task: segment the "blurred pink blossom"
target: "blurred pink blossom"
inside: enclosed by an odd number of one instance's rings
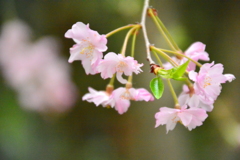
[[[34,43],[30,42],[30,34],[31,32],[27,25],[18,20],[8,22],[3,26],[0,41],[0,63],[3,74],[7,82],[13,89],[17,91],[20,102],[23,107],[31,110],[35,110],[41,112],[64,112],[70,109],[74,104],[76,100],[76,88],[70,78],[70,71],[66,62],[59,56],[59,52],[56,40],[51,37],[44,37],[38,40]]]

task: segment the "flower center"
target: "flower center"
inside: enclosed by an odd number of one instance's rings
[[[128,92],[128,88],[120,97],[121,99],[130,100],[132,96],[131,95],[129,91]]]
[[[116,71],[119,72],[124,72],[124,69],[127,65],[128,64],[122,61],[121,61],[117,64],[116,69]]]
[[[177,123],[179,120],[176,115],[173,119],[170,119],[175,123]]]
[[[82,40],[81,43],[81,49],[80,54],[82,54],[86,55],[86,58],[93,58],[93,56],[94,46],[87,40]]]
[[[210,85],[211,85],[211,81],[212,81],[211,77],[205,77],[204,82],[203,88],[205,88]]]

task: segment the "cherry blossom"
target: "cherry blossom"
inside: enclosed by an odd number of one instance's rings
[[[175,127],[177,122],[179,122],[181,123],[190,130],[190,131],[198,126],[201,126],[203,121],[208,117],[205,110],[204,109],[196,108],[188,108],[187,110],[187,106],[184,106],[179,109],[176,109],[165,107],[160,108],[160,112],[157,112],[155,115],[156,123],[155,128],[159,126],[159,125],[163,125],[166,124],[166,128],[167,132],[167,134],[169,130],[173,130]]]
[[[199,93],[193,87],[190,89],[186,86],[188,85],[184,85],[183,88],[183,92],[179,95],[178,99],[179,103],[181,106],[186,105],[190,107],[194,107],[201,108],[209,112],[212,111],[213,107],[214,99],[213,99],[210,97],[205,97],[200,94],[201,95],[196,94]]]
[[[220,93],[221,91],[221,83],[225,83],[227,81],[232,81],[234,78],[234,76],[230,74],[227,74],[226,77],[223,73],[223,69],[224,69],[222,64],[215,64],[214,66],[214,62],[210,63],[205,63],[200,69],[199,73],[192,71],[189,72],[189,78],[195,82],[194,87],[198,92],[198,94],[200,94],[208,99],[211,98],[215,100]]]
[[[83,22],[78,22],[72,26],[72,29],[70,29],[65,33],[65,37],[68,38],[72,38],[76,44],[71,48],[70,49],[70,54],[69,63],[71,63],[76,60],[81,60],[86,73],[87,74],[96,74],[97,72],[96,67],[102,58],[103,56],[103,52],[107,50],[107,45],[106,47],[107,41],[105,35],[101,35],[96,31],[90,29],[88,23],[86,26]]]
[[[117,113],[121,114],[125,113],[128,109],[130,105],[130,100],[139,101],[143,101],[141,100],[148,101],[153,101],[154,99],[152,95],[146,90],[142,88],[138,89],[132,88],[127,88],[121,87],[113,91],[112,96],[112,97],[114,101],[114,108],[119,112]]]
[[[96,106],[99,106],[100,104],[104,107],[111,106],[115,105],[113,103],[113,99],[111,98],[111,94],[110,94],[105,91],[97,91],[90,87],[88,88],[89,92],[90,93],[85,94],[82,98],[82,100],[85,100],[89,102],[93,102]]]
[[[209,61],[209,56],[207,52],[205,52],[205,49],[206,45],[200,42],[196,42],[194,43],[183,53],[187,56],[192,59],[196,61],[201,60],[205,61]],[[187,70],[188,71],[195,70],[196,66],[196,64],[192,62],[190,62],[188,67]]]
[[[209,56],[207,52],[205,52],[205,49],[206,45],[200,42],[196,42],[192,44],[183,54],[196,61],[201,60],[205,61],[209,61]],[[187,60],[187,58],[178,56],[173,56],[172,59],[179,65],[180,65],[184,64]],[[188,66],[187,71],[195,70],[196,66],[196,64],[192,62],[190,62]],[[166,69],[170,69],[174,67],[168,62],[164,64],[164,68]]]
[[[127,76],[131,76],[133,72],[136,74],[137,74],[143,71],[139,68],[143,66],[143,64],[138,64],[138,63],[133,57],[127,56],[129,57],[125,57],[121,54],[118,54],[118,55],[112,52],[109,52],[109,53],[105,55],[104,59],[100,62],[98,67],[98,71],[101,72],[101,76],[103,79],[110,78],[116,73],[118,81],[122,83],[123,84],[127,83],[127,80],[122,78],[123,73]]]

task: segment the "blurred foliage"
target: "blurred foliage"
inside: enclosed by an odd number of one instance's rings
[[[184,50],[193,42],[200,41],[208,45],[206,49],[211,59],[218,63],[223,63],[225,67],[225,73],[232,73],[238,78],[232,83],[224,84],[222,93],[215,104],[215,108],[203,125],[190,132],[178,123],[174,131],[166,134],[165,126],[154,129],[155,122],[154,115],[160,107],[167,105],[171,108],[173,104],[170,93],[166,92],[160,100],[148,103],[142,102],[133,102],[128,112],[119,116],[115,110],[96,107],[91,103],[83,102],[80,97],[87,92],[88,85],[98,90],[103,90],[108,80],[103,81],[99,75],[91,76],[86,76],[80,62],[75,62],[71,65],[73,78],[79,89],[79,100],[73,109],[64,115],[44,115],[24,110],[20,107],[16,98],[16,93],[10,89],[2,76],[0,78],[0,105],[1,109],[0,116],[0,160],[50,160],[81,159],[85,160],[130,159],[152,159],[172,159],[180,160],[193,159],[198,160],[205,159],[240,159],[240,137],[233,142],[227,140],[234,135],[231,131],[227,134],[222,133],[231,126],[229,119],[233,120],[240,127],[239,110],[239,80],[240,68],[237,64],[240,60],[239,52],[240,48],[240,32],[239,28],[240,20],[240,1],[236,0],[195,1],[183,0],[150,0],[151,5],[157,9],[160,17],[180,46]],[[118,27],[140,21],[143,0],[21,0],[0,0],[0,19],[2,24],[14,15],[29,24],[33,30],[33,40],[45,35],[52,35],[59,38],[62,45],[62,55],[68,59],[69,49],[73,44],[72,40],[64,39],[64,34],[72,25],[78,21],[89,23],[91,28],[103,35]],[[153,76],[149,72],[149,67],[145,57],[142,33],[137,40],[136,60],[145,63],[144,72],[134,78],[134,87],[138,88],[143,87],[149,89],[148,85]],[[152,22],[148,19],[147,24],[151,42],[157,46],[166,47],[165,43]],[[125,32],[121,32],[109,38],[108,46],[110,51],[120,52]],[[178,93],[181,89],[177,83]],[[229,113],[223,118],[218,115],[224,115]],[[238,128],[238,137],[240,132]]]

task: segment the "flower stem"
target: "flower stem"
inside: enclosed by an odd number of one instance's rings
[[[106,33],[106,38],[107,38],[116,33],[125,29],[132,28],[136,26],[139,26],[139,24],[129,24],[131,25],[124,26],[116,29],[112,31],[107,34]]]
[[[132,46],[131,51],[131,57],[134,57],[135,50],[136,36],[138,32],[139,29],[137,28],[133,33],[132,44],[131,48]]]
[[[167,79],[168,84],[172,95],[176,106],[179,105],[178,99],[172,85],[170,79]]]
[[[158,22],[162,28],[163,30],[166,34],[169,39],[176,50],[181,51],[181,50],[175,42],[170,34],[163,23],[158,16],[155,16]]]
[[[160,49],[153,46],[150,46],[150,49],[153,50],[154,50],[158,53],[169,62],[175,67],[179,65],[170,57]]]
[[[177,48],[174,46],[172,40],[173,42],[172,38],[167,37],[170,35],[166,35],[166,34],[163,29],[159,23],[159,22],[154,14],[152,9],[150,8],[149,7],[149,12],[148,12],[156,25],[158,29],[164,37],[167,42],[172,50],[177,51],[178,51],[178,46]]]
[[[150,43],[148,37],[146,29],[146,25],[145,25],[147,10],[149,6],[149,0],[145,0],[144,3],[144,5],[142,13],[141,21],[140,25],[141,23],[144,38],[146,49],[147,60],[148,60],[150,64],[154,64],[156,63],[152,60],[150,52],[150,48],[148,47],[150,47]]]
[[[159,49],[162,50],[164,52],[166,52],[174,54],[181,57],[184,57],[196,64],[198,67],[199,67],[203,66],[198,62],[194,60],[183,54],[173,51],[163,49]]]
[[[121,52],[122,55],[125,56],[126,49],[127,47],[127,43],[130,37],[130,36],[133,32],[135,30],[141,27],[139,26],[141,25],[138,25],[134,27],[129,30],[124,40],[124,41]]]
[[[155,50],[152,50],[152,51],[154,54],[156,58],[160,65],[161,66],[163,66],[163,64],[161,60],[157,54]]]
[[[129,76],[128,78],[128,82],[132,83],[132,76]]]
[[[114,82],[116,75],[117,74],[113,74],[112,78],[110,80],[109,85],[110,85],[114,86]]]

